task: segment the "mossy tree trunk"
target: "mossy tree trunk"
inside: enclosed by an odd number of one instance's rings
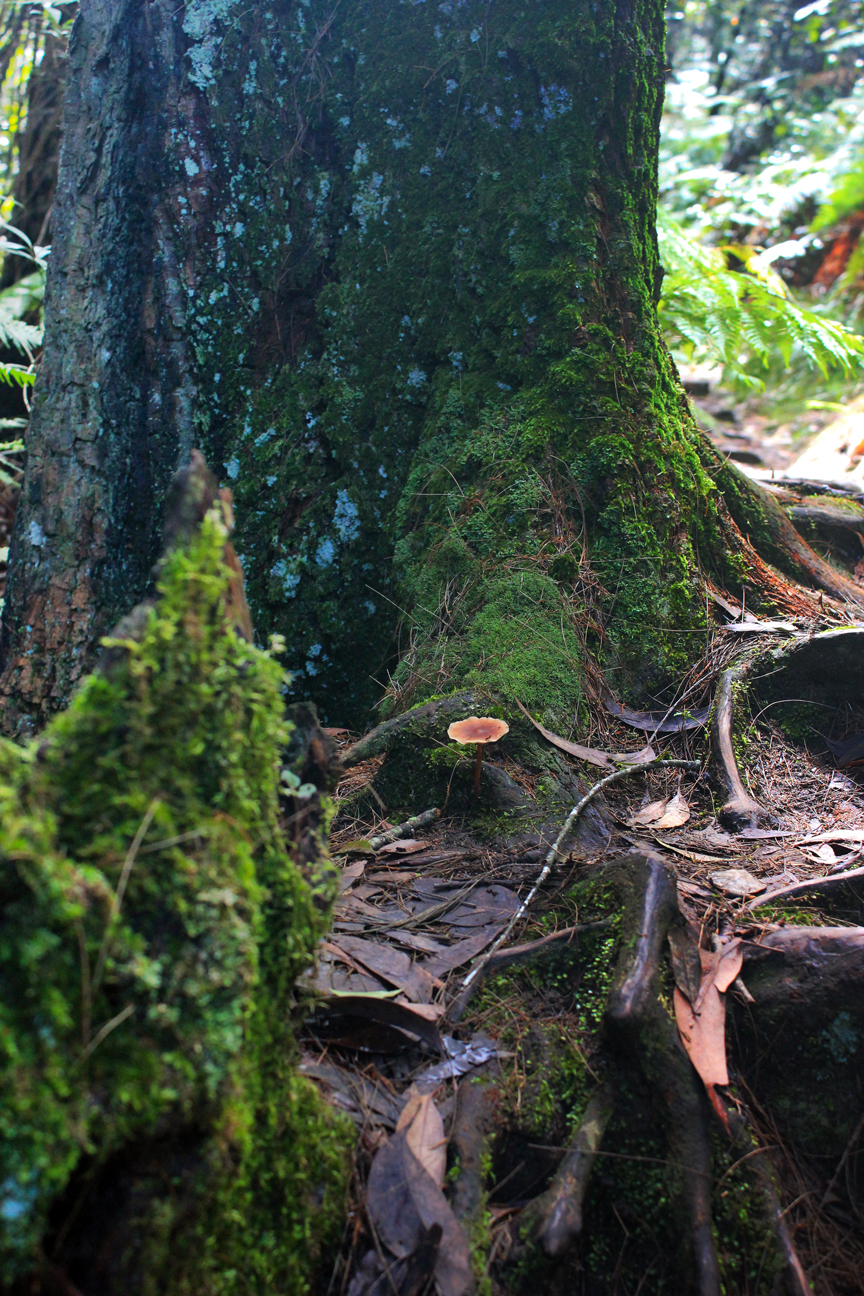
[[[525,0],[244,5],[237,0],[83,0],[73,36],[43,363],[29,438],[27,475],[12,552],[3,644],[6,727],[32,730],[67,699],[106,627],[143,594],[155,552],[165,484],[196,441],[235,491],[241,549],[257,631],[285,634],[298,697],[312,696],[332,722],[364,721],[388,672],[410,648],[394,693],[403,702],[475,682],[571,713],[578,704],[581,656],[595,649],[637,693],[680,668],[704,619],[698,569],[783,594],[725,511],[657,326],[654,304],[662,275],[654,233],[658,128],[663,82],[663,9],[657,0],[602,5]],[[575,630],[571,609],[588,605],[587,635]]]

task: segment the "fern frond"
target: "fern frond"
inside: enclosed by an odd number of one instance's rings
[[[769,367],[772,357],[779,355],[787,369],[796,353],[824,374],[834,367],[849,375],[864,363],[864,338],[840,324],[797,305],[771,267],[761,262],[757,251],[745,245],[731,245],[725,250],[746,266],[748,273],[728,269],[724,249],[705,247],[689,237],[682,227],[662,211],[658,218],[658,240],[666,273],[658,313],[668,346],[690,362],[696,361],[720,366],[728,377],[751,388],[764,385],[752,371],[755,366]]]

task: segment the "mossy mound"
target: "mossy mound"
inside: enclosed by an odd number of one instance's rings
[[[293,861],[278,823],[279,754],[288,736],[283,714],[284,673],[274,658],[245,642],[234,630],[224,522],[217,507],[185,547],[171,550],[161,566],[157,605],[137,610],[138,634],[110,641],[105,667],[86,681],[71,705],[30,749],[4,743],[0,752],[0,898],[0,1065],[4,1081],[0,1119],[0,1281],[10,1285],[42,1266],[46,1237],[62,1263],[69,1211],[79,1209],[83,1181],[109,1204],[103,1237],[94,1244],[107,1290],[211,1293],[243,1290],[306,1292],[325,1244],[341,1227],[350,1135],[292,1069],[292,987],[323,932],[331,899],[329,873],[317,867],[314,885]],[[87,1194],[73,1233],[86,1233]]]

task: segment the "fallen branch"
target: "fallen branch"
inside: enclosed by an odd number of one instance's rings
[[[436,821],[441,815],[440,809],[433,808],[419,814],[388,830],[383,833],[369,839],[369,846],[374,850],[378,850],[383,846],[400,838],[408,835],[415,830]]]
[[[711,726],[711,743],[716,773],[727,798],[717,817],[723,825],[737,831],[743,828],[756,827],[767,819],[765,809],[749,795],[745,789],[739,771],[732,741],[732,729],[734,717],[734,686],[744,681],[746,672],[739,667],[723,671],[718,682],[714,714]]]
[[[486,971],[495,970],[517,963],[525,961],[539,953],[576,944],[580,935],[589,931],[602,929],[610,925],[611,919],[603,919],[595,922],[573,926],[566,928],[534,941],[525,943],[502,950],[490,956],[486,963]]]

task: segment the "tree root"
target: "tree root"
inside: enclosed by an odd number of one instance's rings
[[[486,1184],[500,1095],[497,1081],[501,1065],[495,1060],[461,1079],[457,1091],[455,1116],[450,1136],[450,1148],[459,1170],[451,1196],[451,1206],[458,1220],[469,1223],[478,1219],[486,1201]]]
[[[745,679],[746,671],[740,666],[723,671],[718,681],[711,727],[711,743],[714,773],[726,796],[726,800],[718,815],[720,824],[735,831],[755,827],[769,819],[765,810],[745,789],[738,767],[733,742],[734,706],[734,687]]]
[[[586,896],[602,895],[601,910],[610,902],[622,908],[617,962],[602,1019],[601,1036],[606,1047],[597,1088],[588,1101],[559,1166],[545,1190],[511,1219],[509,1256],[494,1263],[509,1266],[527,1259],[527,1250],[558,1266],[583,1232],[583,1212],[590,1207],[589,1182],[616,1107],[622,1116],[644,1082],[660,1112],[672,1178],[669,1186],[687,1223],[689,1258],[683,1261],[679,1281],[699,1296],[719,1296],[722,1289],[712,1218],[710,1107],[701,1082],[683,1048],[664,997],[668,937],[680,929],[676,874],[659,856],[641,852],[624,856],[585,875]],[[850,1008],[856,1023],[864,1010],[864,928],[790,927],[772,931],[743,946],[754,995],[748,1008],[735,1010],[736,1029],[753,1034],[757,1064],[764,1067],[764,1052],[754,1032],[769,1033],[774,1049],[783,1022],[809,1013],[809,1033],[820,1040],[840,1009]],[[458,1218],[478,1225],[484,1217],[487,1178],[506,1094],[495,1063],[483,1080],[468,1076],[459,1083],[451,1146],[460,1167],[451,1197]],[[772,1251],[785,1273],[783,1290],[798,1296],[811,1292],[784,1213],[771,1160],[760,1148],[745,1116],[723,1105],[724,1122],[737,1160],[747,1162]],[[497,953],[489,965],[499,968],[562,950],[578,934],[609,922],[608,917]],[[784,1047],[796,1049],[799,1039],[788,1031]],[[781,1071],[789,1065],[784,1054],[779,1064]]]
[[[710,1188],[710,1149],[707,1124],[707,1102],[695,1072],[683,1049],[675,1025],[660,1001],[659,965],[671,924],[678,918],[676,873],[656,856],[634,855],[623,858],[616,868],[628,877],[622,889],[627,903],[622,934],[622,950],[604,1018],[606,1033],[619,1056],[632,1066],[635,1061],[664,1105],[670,1150],[681,1177],[681,1195],[689,1220],[698,1296],[720,1296],[721,1288],[718,1262],[712,1234]]]
[[[764,562],[769,562],[787,577],[844,601],[860,604],[864,603],[864,589],[839,572],[817,554],[799,534],[775,497],[729,464],[705,437],[700,447],[700,455],[707,471],[718,487],[733,527],[720,525],[729,554],[736,554],[745,561],[753,573],[756,590],[762,591],[781,611],[802,613],[806,601],[776,578]]]
[[[549,1258],[556,1259],[562,1256],[582,1231],[582,1206],[591,1173],[614,1107],[612,1090],[604,1084],[590,1099],[565,1157],[549,1188],[523,1213],[523,1222],[529,1224],[535,1237]]]

